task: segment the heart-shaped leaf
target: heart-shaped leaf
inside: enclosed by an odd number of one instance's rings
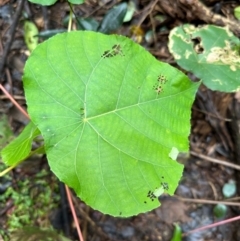
[[[81,199],[92,207],[106,213],[116,216],[129,216],[151,210],[159,205],[156,195],[165,192],[173,194],[181,177],[183,166],[177,163],[172,156],[172,152],[177,150],[184,152],[188,151],[188,137],[190,130],[190,109],[199,84],[193,83],[181,72],[167,64],[159,62],[143,48],[126,37],[114,35],[109,36],[99,33],[84,31],[58,34],[38,46],[33,52],[26,64],[24,72],[24,86],[30,117],[42,133],[45,143],[45,148],[52,171],[64,182],[75,189],[76,193]]]

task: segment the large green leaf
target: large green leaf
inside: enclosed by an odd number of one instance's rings
[[[156,196],[164,192],[173,194],[181,177],[183,166],[174,161],[176,150],[184,152],[188,151],[188,137],[190,130],[190,110],[198,85],[191,82],[183,73],[164,63],[158,61],[140,46],[126,37],[114,35],[109,36],[99,33],[78,31],[60,34],[39,45],[33,52],[26,64],[24,72],[24,87],[28,106],[28,110],[32,120],[39,128],[45,141],[45,148],[52,171],[64,182],[75,189],[76,193],[81,199],[94,208],[106,213],[116,216],[128,216],[151,210],[160,205]]]
[[[204,83],[209,89],[227,92],[234,92],[240,89],[240,69],[239,40],[227,28],[223,28],[211,25],[207,25],[202,27],[197,27],[187,24],[173,29],[170,34],[169,49],[175,58],[177,62],[181,67],[194,73],[197,77],[201,78]]]

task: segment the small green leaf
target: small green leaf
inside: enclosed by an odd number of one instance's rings
[[[35,49],[38,44],[38,30],[35,24],[32,22],[26,20],[25,22],[24,20],[24,39],[27,46],[30,51],[34,51],[32,50]]]
[[[52,5],[56,3],[58,1],[56,0],[28,0],[33,3],[38,4],[45,6],[46,5]]]
[[[69,0],[67,1],[73,4],[83,4],[84,2],[84,0]]]
[[[173,237],[172,237],[171,241],[182,241],[182,232],[181,228],[178,224],[174,224],[175,228],[174,229]]]
[[[239,21],[240,19],[240,6],[239,6],[235,8],[234,9],[234,15]]]
[[[240,61],[239,40],[228,29],[210,25],[196,28],[195,26],[187,24],[173,29],[170,34],[169,49],[180,66],[185,69],[194,73],[198,78],[202,79],[203,82],[209,89],[227,92],[234,92],[240,89]]]
[[[127,22],[131,21],[132,18],[136,9],[136,6],[134,1],[130,1],[128,2],[127,11],[123,20],[123,22]]]
[[[15,165],[26,158],[29,154],[31,152],[31,148],[33,139],[39,135],[40,135],[40,131],[38,129],[31,121],[24,129],[22,133],[8,145],[1,151],[1,155],[3,162],[7,165],[11,166]]]
[[[77,23],[79,31],[80,30],[84,30],[97,31],[98,27],[99,27],[99,23],[93,18],[78,18],[77,21],[78,19]]]
[[[147,43],[152,43],[154,40],[154,32],[152,30],[148,30],[150,31],[147,31],[145,35],[145,39]]]
[[[52,170],[58,177],[62,181],[74,189],[79,197],[93,208],[112,215],[125,217],[148,211],[159,206],[159,202],[155,194],[164,191],[172,196],[182,175],[183,166],[172,159],[169,155],[173,147],[183,152],[187,152],[189,147],[188,138],[190,131],[190,111],[199,83],[192,83],[183,73],[167,64],[158,61],[143,48],[126,37],[115,35],[109,35],[87,31],[75,31],[68,33],[58,34],[39,45],[33,52],[25,65],[23,81],[29,112],[31,119],[39,128],[44,139],[47,157]]]
[[[236,183],[235,181],[231,180],[229,182],[224,184],[222,191],[225,198],[229,198],[235,195],[237,190]]]
[[[124,2],[117,5],[107,12],[102,21],[100,27],[98,31],[104,33],[109,33],[114,31],[118,29],[123,24],[123,20],[127,11],[127,3]]]
[[[64,29],[53,29],[51,30],[47,30],[39,32],[38,37],[40,37],[44,39],[47,39],[59,33],[62,33],[68,31]]]
[[[224,218],[226,215],[228,209],[226,205],[222,204],[217,204],[214,208],[213,210],[215,217],[220,218]]]

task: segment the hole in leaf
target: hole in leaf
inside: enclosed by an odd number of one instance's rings
[[[199,54],[203,53],[204,49],[201,43],[201,38],[199,37],[195,37],[197,38],[191,38],[191,40],[193,44],[194,50],[195,50],[197,54]]]

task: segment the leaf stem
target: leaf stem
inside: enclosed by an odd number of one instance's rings
[[[240,216],[238,216],[233,218],[232,218],[218,222],[205,226],[192,230],[186,233],[182,234],[182,237],[184,237],[192,233],[197,233],[195,232],[203,231],[203,230],[215,227],[225,224],[239,220],[240,220]]]
[[[73,4],[69,3],[70,8],[70,12],[68,26],[68,32],[70,32],[72,27],[72,20],[73,14],[72,9],[72,5]]]

